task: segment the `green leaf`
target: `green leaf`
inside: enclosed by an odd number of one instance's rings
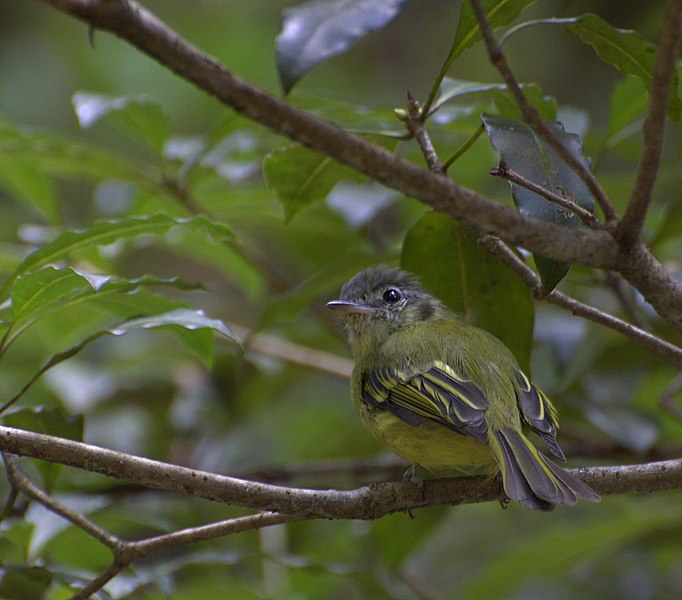
[[[241,347],[241,343],[239,339],[223,321],[207,317],[203,311],[188,309],[178,309],[165,313],[144,317],[129,320],[109,329],[113,335],[121,335],[135,329],[166,328],[182,341],[185,346],[196,354],[206,366],[210,366],[212,360],[213,338],[211,330],[220,333]]]
[[[634,76],[629,76],[623,81],[617,84],[614,88],[611,99],[607,132],[608,138],[612,138],[618,134],[625,128],[636,120],[643,117],[646,112],[648,104],[648,94],[645,86],[642,80]]]
[[[333,56],[343,53],[356,41],[370,33],[383,27],[399,13],[406,0],[384,0],[380,3],[373,0],[312,0],[287,9],[283,12],[282,29],[276,39],[276,61],[282,87],[287,94],[298,80],[319,63]]]
[[[284,208],[286,220],[290,220],[296,214],[314,202],[324,199],[337,183],[342,180],[362,181],[362,175],[328,157],[297,144],[273,151],[264,159],[264,172],[267,185]]]
[[[13,287],[11,301],[11,315],[2,339],[2,352],[28,327],[48,315],[69,309],[80,311],[79,324],[72,324],[72,335],[78,336],[79,326],[87,328],[92,325],[89,320],[94,314],[95,320],[129,318],[143,314],[154,314],[185,306],[181,303],[153,295],[146,296],[139,293],[141,288],[151,286],[172,286],[191,290],[197,285],[187,284],[176,278],[162,279],[147,275],[133,280],[115,279],[105,276],[80,273],[71,268],[59,269],[48,267],[47,268],[21,276]]]
[[[202,215],[184,219],[176,219],[163,214],[158,214],[147,217],[134,217],[113,221],[101,221],[86,229],[65,231],[51,242],[27,256],[0,289],[0,293],[4,293],[15,280],[23,274],[63,259],[73,252],[87,248],[111,244],[120,240],[145,235],[163,235],[175,227],[186,227],[206,233],[218,241],[233,240],[234,236],[230,228],[222,223],[213,221]]]
[[[476,82],[460,80],[445,77],[440,86],[438,99],[434,103],[431,110],[431,115],[445,104],[454,100],[465,98],[469,101],[481,98],[488,100],[492,99],[505,116],[518,117],[520,113],[505,84],[497,84]],[[550,121],[555,119],[557,107],[556,100],[549,96],[544,95],[540,87],[534,83],[521,85],[529,101],[538,111],[542,119]]]
[[[32,165],[42,172],[57,176],[83,178],[97,181],[111,179],[134,182],[140,185],[158,189],[158,174],[156,169],[151,169],[146,165],[139,165],[128,158],[97,147],[71,141],[56,134],[36,132],[27,128],[23,129],[15,127],[0,118],[0,164],[9,156],[11,160],[21,160]]]
[[[82,441],[84,424],[82,415],[66,415],[59,409],[55,407],[44,407],[32,408],[24,407],[14,412],[4,415],[2,420],[5,425],[39,433],[78,441]]]
[[[72,103],[81,127],[88,128],[103,119],[108,119],[129,133],[135,138],[143,141],[155,151],[158,156],[162,155],[164,145],[172,130],[171,122],[161,105],[146,95],[115,97],[80,91],[73,94]]]
[[[543,141],[539,139],[531,129],[521,121],[496,115],[484,114],[482,118],[487,133],[494,148],[500,153],[500,157],[514,172],[554,193],[564,194],[581,207],[591,212],[594,210],[594,198],[582,179]],[[573,213],[533,192],[512,183],[511,187],[514,200],[519,212],[525,216],[570,227],[579,227],[582,223]],[[569,270],[570,264],[536,256],[536,265],[541,276],[545,293],[549,293],[561,280]],[[560,123],[556,123],[552,126],[556,135],[577,158],[588,164],[587,160],[582,154],[582,142],[578,135],[566,133]]]
[[[448,58],[450,63],[467,49],[483,38],[479,26],[469,0],[461,2],[461,10],[458,28],[451,52]],[[510,24],[521,12],[525,8],[535,0],[482,0],[482,6],[486,13],[489,22],[493,30]]]
[[[617,29],[596,15],[589,13],[573,19],[559,20],[565,30],[575,35],[582,41],[593,48],[601,60],[611,65],[624,75],[634,75],[643,81],[647,89],[651,90],[657,50],[655,45],[645,40],[638,31]],[[682,100],[678,94],[678,74],[675,70],[671,91],[668,115],[677,122],[682,122]]]
[[[637,510],[619,511],[615,514],[603,515],[599,520],[591,519],[576,523],[572,520],[564,526],[546,529],[538,528],[536,535],[520,544],[516,544],[503,554],[495,556],[481,567],[476,577],[458,590],[458,596],[472,600],[508,597],[516,597],[523,583],[537,580],[540,576],[551,581],[557,581],[575,566],[579,557],[590,556],[592,561],[617,554],[618,549],[631,548],[644,536],[654,537],[662,531],[671,531],[680,526],[679,513],[670,510],[650,511],[641,508]],[[527,569],[528,565],[542,565],[542,573]]]
[[[7,600],[41,600],[52,580],[52,575],[48,570],[41,567],[15,566],[6,565],[0,568],[0,597]]]
[[[25,156],[19,156],[4,152],[0,161],[0,183],[10,194],[18,197],[28,202],[49,222],[57,222],[59,215],[58,203],[54,187],[51,181],[33,160]]]
[[[534,319],[534,310],[529,291],[519,278],[504,263],[477,245],[477,235],[469,226],[459,223],[442,213],[433,212],[425,214],[407,233],[403,242],[401,261],[402,267],[418,275],[425,286],[455,312],[462,315],[465,320],[494,334],[510,348],[525,371],[529,373],[529,368]]]

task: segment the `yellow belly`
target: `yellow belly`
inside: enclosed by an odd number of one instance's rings
[[[465,435],[460,434],[434,422],[426,420],[421,427],[412,427],[386,410],[373,410],[359,407],[363,423],[374,436],[396,454],[438,476],[453,476],[494,475],[499,469],[487,444]]]

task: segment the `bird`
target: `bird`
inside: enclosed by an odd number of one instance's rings
[[[328,302],[326,306],[342,316],[353,357],[351,396],[365,427],[385,446],[411,463],[413,479],[418,468],[434,476],[501,476],[503,494],[532,510],[549,511],[557,505],[575,505],[578,498],[597,503],[601,499],[593,489],[550,459],[529,440],[528,432],[537,433],[553,456],[560,461],[567,460],[557,442],[558,414],[551,401],[523,372],[513,354],[502,341],[486,331],[467,323],[423,287],[416,276],[398,268],[381,265],[363,270],[350,279],[342,288],[339,299]]]

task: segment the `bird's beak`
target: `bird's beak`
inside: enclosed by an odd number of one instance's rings
[[[337,300],[327,302],[326,307],[336,312],[344,314],[372,314],[376,313],[376,308],[372,306],[347,301]]]

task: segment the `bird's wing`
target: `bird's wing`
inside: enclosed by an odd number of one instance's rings
[[[463,434],[485,442],[488,427],[484,417],[485,412],[488,407],[488,400],[476,384],[457,373],[451,366],[436,360],[427,370],[411,373],[391,368],[379,368],[370,371],[364,376],[362,389],[364,402],[369,406],[387,410],[410,425],[418,427],[427,419],[434,421]]]
[[[526,423],[543,438],[549,450],[560,460],[566,461],[564,454],[557,442],[556,437],[558,426],[558,417],[556,410],[547,396],[531,382],[523,372],[516,370],[515,374],[517,382],[517,402],[522,416]]]

